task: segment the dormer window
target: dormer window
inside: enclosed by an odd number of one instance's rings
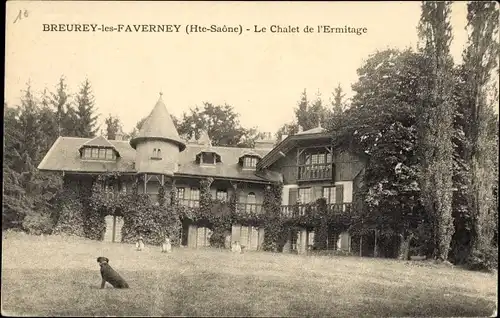
[[[196,155],[196,162],[204,166],[214,166],[218,163],[221,162],[221,156],[215,152],[212,148],[208,149],[205,149]]]
[[[253,152],[247,152],[249,153],[244,153],[239,159],[239,163],[243,170],[255,170],[257,164],[261,158],[262,157],[258,154]]]
[[[155,148],[154,147],[153,152],[151,159],[157,160],[161,160],[162,158],[161,149],[157,148]]]
[[[214,153],[203,153],[202,156],[202,163],[205,164],[215,164],[216,162],[216,158]]]
[[[107,140],[103,136],[99,136],[84,143],[79,149],[81,159],[90,160],[111,161],[115,161],[120,155],[114,145]]]
[[[248,156],[244,158],[243,168],[255,168],[257,164],[258,159],[255,157],[248,157]]]
[[[94,160],[108,160],[112,161],[116,160],[116,155],[114,150],[110,148],[89,147],[85,147],[81,152],[81,158],[83,159]]]

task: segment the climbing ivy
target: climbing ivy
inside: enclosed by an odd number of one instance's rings
[[[270,251],[277,252],[281,250],[287,239],[287,234],[284,222],[285,220],[281,212],[282,192],[282,184],[280,184],[267,186],[264,192],[263,208],[264,212],[263,214],[264,234],[263,250]]]
[[[65,188],[60,194],[57,199],[58,205],[57,205],[60,212],[56,225],[53,230],[52,234],[58,235],[59,234],[73,235],[83,237],[85,236],[85,228],[83,212],[84,207],[80,200],[76,191],[71,188]]]

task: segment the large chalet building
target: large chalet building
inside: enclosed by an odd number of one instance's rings
[[[362,159],[347,153],[332,149],[330,135],[320,126],[285,137],[278,143],[270,137],[257,141],[254,148],[221,147],[212,145],[208,134],[204,133],[196,140],[184,140],[179,136],[161,95],[136,137],[128,141],[117,135],[117,140],[108,140],[101,135],[92,139],[59,136],[38,167],[42,171],[59,171],[69,178],[91,187],[92,176],[113,171],[120,172],[122,188],[118,191],[129,191],[134,180],[139,176],[141,181],[140,192],[150,194],[155,200],[160,185],[168,185],[167,180],[175,180],[178,196],[178,204],[197,207],[200,198],[199,181],[203,178],[212,177],[211,191],[214,198],[225,200],[231,196],[232,184],[236,182],[240,191],[238,203],[239,209],[257,212],[262,210],[264,190],[267,185],[283,182],[282,213],[286,216],[296,204],[307,204],[321,197],[325,198],[329,207],[344,210],[350,207],[364,167]],[[230,241],[238,241],[249,250],[259,249],[265,235],[263,229],[233,224]],[[190,247],[209,246],[210,229],[186,222],[181,236],[181,244]],[[303,252],[314,242],[314,231],[303,229],[290,234],[283,252]],[[340,233],[333,228],[328,235],[327,248],[351,251],[351,235],[347,232]],[[107,215],[104,241],[120,242],[123,222],[121,217]]]

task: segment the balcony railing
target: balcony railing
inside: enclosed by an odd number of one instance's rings
[[[282,216],[287,217],[298,217],[316,213],[317,211],[317,206],[313,204],[297,204],[293,205],[282,205],[281,210]],[[334,204],[327,204],[327,214],[331,216],[336,215],[350,215],[352,208],[352,203],[336,203]]]
[[[262,205],[263,204],[249,203],[237,203],[237,210],[239,213],[248,214],[260,214],[263,212]]]
[[[303,181],[308,180],[330,180],[332,177],[332,164],[328,163],[326,164],[298,165],[298,179]]]
[[[199,207],[199,200],[185,199],[179,199],[178,202],[178,204],[183,206],[196,208]]]

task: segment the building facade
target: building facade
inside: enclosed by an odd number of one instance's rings
[[[207,133],[203,133],[197,140],[185,140],[180,138],[161,95],[136,137],[130,140],[108,140],[102,136],[90,139],[59,136],[38,167],[42,171],[58,171],[81,185],[92,187],[92,176],[110,172],[119,172],[122,179],[120,188],[114,191],[129,191],[134,180],[141,179],[139,192],[149,194],[155,201],[160,185],[176,184],[178,204],[197,208],[200,198],[199,180],[209,177],[213,179],[211,186],[212,197],[222,201],[229,200],[236,183],[239,195],[237,205],[239,211],[261,213],[265,187],[279,182],[284,186],[280,212],[285,216],[291,214],[294,207],[300,211],[309,203],[322,197],[326,199],[328,209],[333,213],[351,208],[353,196],[359,185],[364,165],[362,159],[344,151],[332,149],[330,136],[322,126],[285,137],[278,143],[269,136],[257,141],[254,148],[221,147],[213,146]],[[228,241],[238,241],[250,251],[261,248],[265,234],[262,228],[234,224]],[[181,236],[181,244],[190,247],[209,246],[210,229],[185,221]],[[303,252],[314,243],[314,230],[305,228],[290,233],[283,252]],[[352,238],[347,231],[339,232],[334,229],[328,233],[327,248],[350,251]],[[121,242],[122,218],[116,216],[107,216],[104,241]]]

